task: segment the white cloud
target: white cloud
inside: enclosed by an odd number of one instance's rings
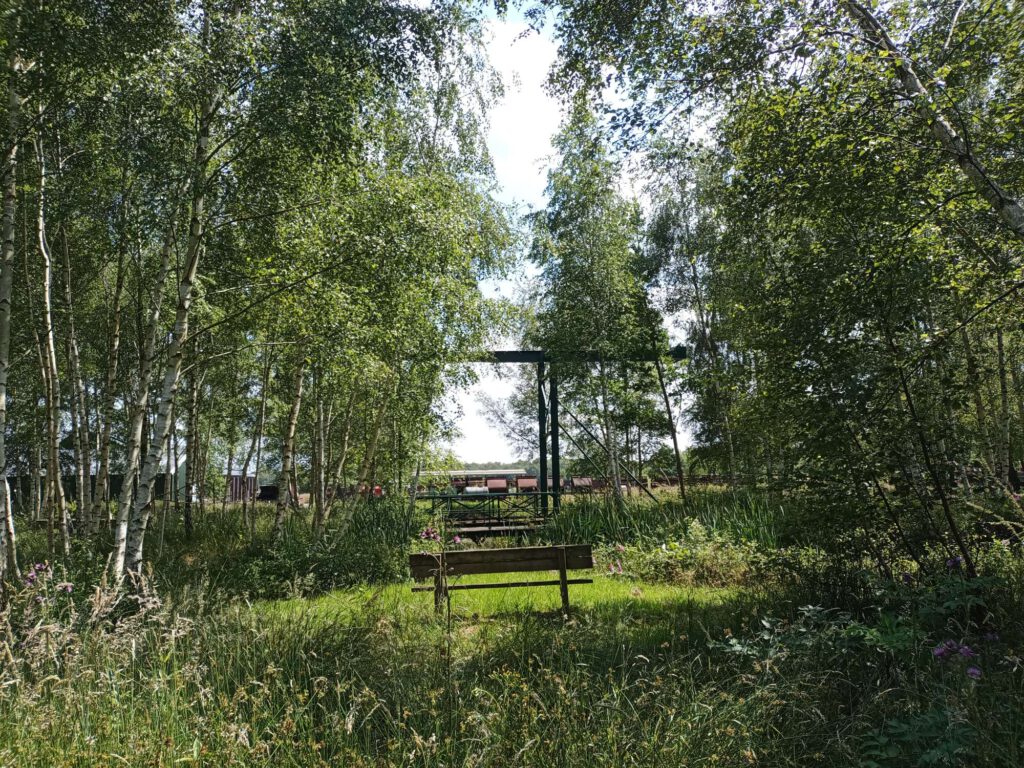
[[[492,37],[488,47],[491,63],[501,75],[506,87],[505,96],[492,111],[488,143],[494,159],[497,178],[502,188],[502,198],[507,202],[525,203],[529,208],[542,206],[546,179],[546,160],[552,153],[551,140],[558,129],[561,117],[561,109],[557,101],[545,91],[544,86],[548,71],[555,59],[557,51],[556,44],[543,32],[532,31],[524,22],[508,19],[487,22]]]
[[[545,91],[544,86],[548,72],[557,54],[556,43],[544,32],[533,32],[523,20],[511,16],[505,20],[493,19],[487,22],[490,39],[487,46],[491,64],[500,74],[505,85],[505,96],[491,111],[488,143],[500,189],[499,198],[504,202],[517,205],[521,210],[541,207],[544,203],[547,161],[552,153],[551,139],[558,129],[562,114],[558,101]],[[477,371],[480,378],[477,384],[458,393],[455,398],[463,413],[458,423],[463,436],[453,442],[453,450],[464,461],[498,461],[514,463],[514,453],[503,433],[488,423],[478,402],[480,393],[497,398],[509,398],[513,389],[512,381],[499,379],[491,366],[480,365]],[[508,286],[488,280],[482,287],[487,296],[508,296]]]

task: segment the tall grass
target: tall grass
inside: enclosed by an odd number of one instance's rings
[[[459,612],[450,627],[433,616],[431,603],[397,590],[369,590],[333,609],[331,602],[285,611],[236,604],[194,622],[155,603],[119,625],[83,623],[74,634],[62,634],[63,620],[49,616],[50,639],[38,634],[18,649],[19,663],[4,668],[0,697],[0,765],[19,766],[443,766],[853,766],[872,749],[876,765],[1020,765],[1022,675],[999,671],[994,655],[983,685],[967,679],[960,668],[931,664],[925,638],[911,637],[906,652],[897,657],[855,623],[829,612],[812,612],[791,625],[758,620],[757,607],[742,596],[709,602],[698,593],[653,605],[641,599],[579,605],[570,624],[557,615],[512,609],[483,622]]]
[[[584,542],[613,543],[627,541],[658,543],[670,538],[685,537],[688,524],[695,519],[707,529],[727,535],[735,539],[752,542],[764,548],[773,549],[779,545],[779,521],[785,512],[781,502],[756,493],[702,490],[691,490],[686,500],[661,498],[657,503],[645,498],[626,498],[618,505],[612,497],[598,495],[570,498],[563,502],[560,513],[552,518],[542,535],[547,539],[569,543]]]
[[[595,576],[595,584],[572,588],[573,613],[564,621],[555,588],[457,592],[450,615],[435,617],[431,599],[402,582],[409,544],[425,521],[398,502],[356,507],[322,539],[312,539],[305,519],[292,519],[281,541],[273,539],[265,512],[254,540],[227,517],[208,516],[190,539],[171,520],[153,574],[161,593],[90,590],[71,571],[96,567],[86,552],[76,552],[68,571],[45,569],[0,614],[0,766],[533,766],[579,768],[594,766],[1004,766],[1024,764],[1024,665],[1012,649],[1021,642],[1019,557],[1006,546],[984,562],[987,580],[998,580],[1000,637],[983,637],[966,623],[980,594],[953,572],[928,585],[924,597],[911,585],[873,583],[874,607],[857,618],[833,610],[802,608],[804,596],[779,579],[762,588],[683,588],[620,576]],[[595,498],[569,501],[543,532],[551,541],[591,541],[611,557],[688,551],[698,537],[679,543],[695,522],[744,550],[777,545],[787,509],[763,498],[710,491],[681,504],[628,501],[622,508]],[[350,588],[318,598],[249,602],[228,595],[310,595],[340,585]],[[936,642],[969,643],[973,654],[937,661]]]

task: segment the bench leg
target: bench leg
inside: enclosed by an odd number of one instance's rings
[[[559,570],[560,588],[562,607],[563,612],[567,615],[569,612],[569,596],[567,578],[566,555],[564,545],[559,550]]]

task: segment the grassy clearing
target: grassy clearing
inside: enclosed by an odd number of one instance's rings
[[[736,604],[753,600],[740,588],[704,588],[667,584],[648,583],[581,570],[578,576],[594,578],[594,583],[570,586],[570,602],[574,613],[590,616],[644,615],[653,619],[685,614],[688,622],[700,620],[713,627],[721,623],[723,610],[734,611]],[[336,591],[316,598],[283,600],[259,604],[270,616],[332,621],[351,619],[367,606],[386,613],[417,615],[424,621],[435,621],[432,593],[412,593],[410,583],[405,583]],[[476,622],[499,621],[511,615],[531,613],[557,618],[561,611],[560,593],[557,585],[526,588],[500,588],[451,592],[451,615],[454,620],[468,626]],[[449,583],[499,583],[508,579],[508,574],[464,576]],[[516,579],[531,580],[530,574],[519,574]],[[543,580],[547,575],[534,574],[532,580]]]
[[[85,578],[58,570],[22,591],[3,617],[8,630],[0,664],[0,766],[1002,766],[1024,764],[1024,667],[1015,649],[1019,647],[1020,560],[1007,548],[992,551],[985,559],[985,584],[966,583],[956,572],[910,585],[877,580],[857,563],[843,565],[849,585],[859,585],[849,608],[803,608],[817,583],[832,582],[832,594],[851,598],[834,577],[839,564],[815,553],[773,550],[743,532],[750,520],[750,505],[737,504],[731,517],[727,496],[714,496],[701,516],[668,506],[636,509],[637,520],[593,503],[568,505],[557,524],[604,534],[597,549],[595,584],[570,587],[573,610],[568,622],[562,619],[557,587],[453,592],[451,615],[435,616],[431,594],[410,592],[411,582],[394,573],[418,539],[419,519],[403,520],[398,509],[358,509],[351,525],[313,546],[297,521],[283,543],[253,542],[211,519],[197,541],[170,528],[162,558],[155,565],[162,598],[77,590],[70,596],[55,587]],[[980,599],[999,617],[999,637],[984,636],[968,623]],[[331,589],[367,562],[374,583]],[[247,600],[254,579],[266,578],[265,593],[293,598]],[[939,660],[932,652],[939,643],[970,648]],[[609,564],[622,565],[623,575],[608,575]],[[467,577],[494,583],[505,575]]]

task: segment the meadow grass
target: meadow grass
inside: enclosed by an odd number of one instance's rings
[[[164,550],[154,565],[159,594],[96,593],[67,595],[51,589],[64,572],[23,591],[3,615],[6,634],[0,647],[0,767],[12,766],[566,766],[1003,766],[1024,764],[1024,667],[1013,652],[1022,635],[1009,610],[1001,639],[972,637],[954,613],[974,598],[953,573],[924,602],[908,587],[888,598],[878,591],[871,620],[826,608],[801,607],[805,593],[785,579],[751,577],[729,584],[735,553],[767,548],[746,531],[763,515],[777,522],[776,501],[748,503],[720,494],[703,506],[635,505],[633,517],[592,499],[568,503],[547,533],[569,530],[601,542],[593,584],[570,586],[572,611],[563,618],[557,587],[455,591],[449,611],[435,616],[431,593],[411,593],[412,583],[394,570],[410,550],[423,547],[416,534],[423,517],[403,518],[400,505],[360,509],[330,536],[314,543],[296,519],[283,542],[271,542],[263,519],[255,540],[211,516],[192,541],[169,525]],[[937,662],[930,650],[943,637],[972,643],[976,657]],[[716,558],[725,560],[714,588],[692,577]],[[953,604],[954,612],[923,622],[919,615],[925,603],[933,613]],[[991,572],[1010,570],[1017,560],[1007,550]],[[1007,578],[1000,599],[1010,604],[1021,597]],[[623,558],[625,574],[608,574],[608,560]],[[350,573],[366,568],[372,583],[355,583]],[[494,583],[509,577],[495,574],[461,579]],[[984,671],[980,681],[964,674],[969,663]],[[687,537],[695,519],[705,531]]]

